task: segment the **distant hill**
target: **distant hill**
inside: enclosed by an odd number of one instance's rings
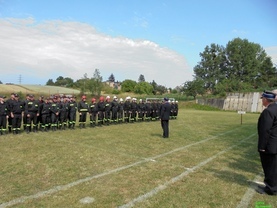
[[[64,94],[69,95],[67,94],[76,95],[80,93],[80,91],[78,90],[68,88],[55,86],[37,85],[25,85],[7,84],[0,84],[0,95],[2,95],[9,94],[13,92],[18,93],[29,94],[27,93],[34,94],[42,94],[46,95],[57,94]]]

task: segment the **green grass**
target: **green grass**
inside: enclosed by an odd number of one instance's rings
[[[236,207],[240,202],[256,176],[262,172],[256,147],[257,142],[256,125],[258,114],[245,114],[243,118],[243,125],[240,124],[240,115],[234,112],[212,111],[201,111],[189,109],[181,109],[177,120],[170,120],[170,138],[164,140],[161,136],[162,132],[160,122],[156,122],[114,125],[101,127],[51,132],[0,136],[0,166],[0,205],[25,196],[32,196],[13,205],[13,207],[118,207],[127,203],[138,197],[148,193],[159,187],[166,185],[155,194],[134,205],[136,207]],[[254,207],[257,202],[262,201],[273,207],[277,206],[276,197],[265,196],[254,193],[248,207]],[[91,204],[83,204],[79,201],[86,197],[93,197],[95,201]],[[182,177],[179,175],[194,168],[193,171]],[[43,193],[41,197],[36,197],[38,193]],[[170,182],[174,177],[176,181]],[[45,191],[51,191],[48,195]]]

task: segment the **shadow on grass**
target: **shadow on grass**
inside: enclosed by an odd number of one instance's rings
[[[253,187],[253,184],[256,184],[255,186],[257,186],[257,182],[253,182],[256,176],[261,174],[261,166],[259,160],[258,151],[257,153],[256,147],[248,145],[250,146],[250,148],[248,147],[244,148],[238,155],[231,157],[222,162],[228,165],[220,169],[212,168],[207,169],[207,171],[214,173],[214,176],[218,177],[220,179],[228,182],[229,183],[236,183],[243,186],[250,187],[248,186]]]

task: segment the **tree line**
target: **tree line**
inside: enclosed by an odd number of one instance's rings
[[[86,74],[81,78],[76,81],[75,82],[72,78],[60,76],[55,79],[57,80],[49,79],[46,83],[46,85],[55,86],[60,86],[70,88],[79,89],[82,94],[88,92],[94,96],[100,96],[102,91],[111,91],[110,93],[114,94],[118,94],[121,92],[132,92],[137,94],[141,94],[154,95],[159,94],[161,95],[168,92],[169,89],[162,85],[157,84],[154,80],[151,82],[146,82],[144,75],[140,75],[137,82],[133,80],[127,79],[121,82],[116,82],[113,72],[108,79],[107,82],[119,84],[113,87],[113,89],[106,89],[109,88],[104,82],[99,69],[95,69],[93,77],[89,78]],[[120,84],[120,90],[118,89]]]

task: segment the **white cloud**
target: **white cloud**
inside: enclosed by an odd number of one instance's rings
[[[9,76],[21,74],[25,83],[34,84],[36,80],[45,80],[41,84],[45,84],[48,79],[54,79],[59,76],[70,77],[75,80],[81,78],[86,72],[91,78],[95,69],[99,69],[103,79],[107,79],[112,72],[116,80],[121,81],[127,79],[138,80],[140,74],[144,75],[146,81],[150,82],[154,79],[156,83],[170,87],[174,87],[180,85],[186,81],[192,79],[193,72],[188,66],[187,62],[183,56],[167,48],[163,48],[153,42],[146,40],[134,40],[122,37],[112,37],[98,32],[90,25],[77,22],[49,21],[38,23],[32,18],[26,19],[0,19],[0,26],[1,30],[0,37],[0,72],[7,80]],[[29,76],[33,80],[28,80]]]

